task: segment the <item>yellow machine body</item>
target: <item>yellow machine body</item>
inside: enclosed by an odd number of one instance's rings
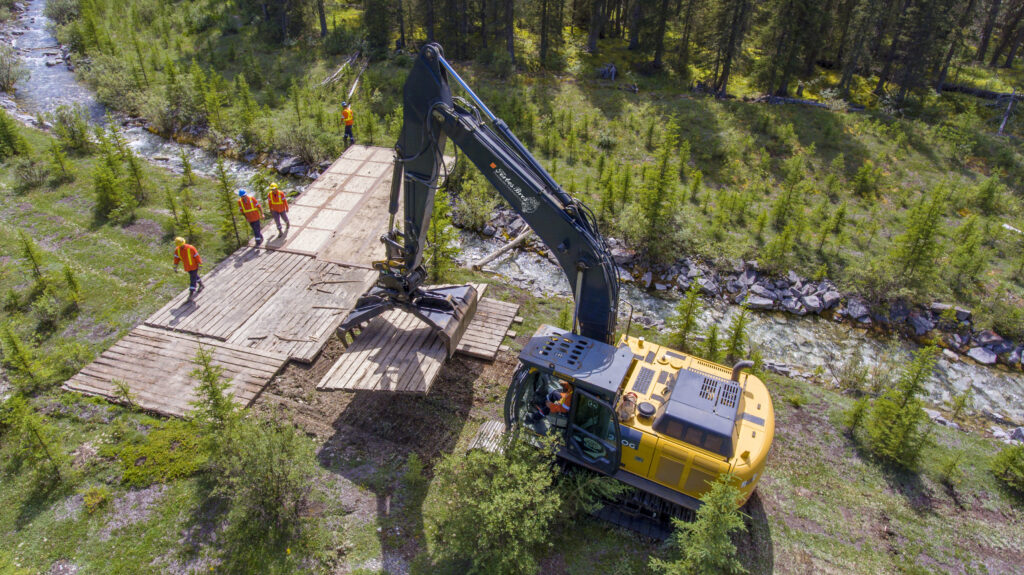
[[[765,383],[752,374],[740,372],[737,383],[742,389],[734,430],[735,446],[733,456],[729,458],[699,446],[701,437],[692,437],[689,443],[654,430],[654,418],[643,417],[638,411],[626,419],[619,418],[623,432],[621,462],[622,470],[697,499],[709,489],[709,484],[722,474],[732,472],[745,502],[754,491],[762,475],[773,440],[775,424],[772,400]],[[623,336],[618,346],[628,345],[637,359],[618,396],[617,412],[629,412],[624,402],[647,403],[657,409],[667,400],[668,386],[657,382],[674,381],[681,370],[689,370],[728,380],[733,375],[730,368],[644,341],[640,338]],[[654,371],[653,377],[647,374],[649,384],[638,384],[642,366]]]

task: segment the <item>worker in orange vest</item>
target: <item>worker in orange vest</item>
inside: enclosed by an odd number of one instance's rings
[[[563,389],[561,392],[557,391],[551,391],[549,394],[546,406],[550,413],[567,413],[570,409],[572,393],[571,389],[563,384]]]
[[[263,239],[261,232],[261,220],[263,217],[262,209],[258,201],[254,196],[248,195],[247,190],[241,189],[238,192],[238,204],[241,212],[251,226],[255,240],[255,244],[257,247],[262,243]]]
[[[270,191],[268,195],[268,206],[273,217],[279,234],[283,233],[281,222],[283,220],[286,226],[286,230],[290,228],[290,223],[287,212],[289,208],[285,193],[279,189],[277,183],[270,183]]]
[[[342,119],[345,126],[345,130],[343,139],[347,142],[354,144],[355,141],[353,133],[354,113],[347,102],[342,102],[343,109],[342,112]]]
[[[199,276],[198,269],[202,260],[197,250],[194,246],[187,244],[185,239],[181,237],[176,237],[174,241],[176,246],[174,252],[174,268],[177,273],[179,264],[182,264],[185,271],[189,273],[190,280],[188,301],[192,301],[196,294],[204,289],[204,285]]]

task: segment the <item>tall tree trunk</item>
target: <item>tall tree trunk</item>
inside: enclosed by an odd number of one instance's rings
[[[632,0],[629,19],[629,37],[628,50],[635,50],[639,48],[639,33],[642,21],[642,0]]]
[[[669,0],[662,0],[657,24],[656,41],[653,65],[655,69],[659,69],[663,66],[664,44],[667,23],[669,16]]]
[[[504,13],[505,19],[505,31],[506,47],[513,64],[515,64],[514,26],[514,0],[505,0],[505,9]]]
[[[1020,25],[1015,39],[1004,63],[1002,67],[1007,69],[1012,68],[1015,58],[1024,40],[1024,25]]]
[[[544,67],[547,61],[548,47],[548,0],[541,0],[540,15],[540,34],[539,55],[541,66]]]
[[[428,42],[433,42],[435,38],[435,9],[434,0],[425,0],[425,23],[427,39]]]
[[[952,34],[953,38],[945,54],[936,82],[935,89],[941,92],[946,79],[948,75],[948,71],[953,57],[962,40],[963,31],[970,23],[972,19],[976,0],[969,0]]]
[[[406,47],[406,36],[404,16],[404,0],[397,0],[397,11],[400,36],[400,44],[403,51]]]
[[[281,17],[281,26],[282,42],[286,41],[288,37],[288,15],[290,0],[282,0]]]
[[[592,54],[597,54],[597,43],[604,26],[604,18],[606,14],[606,4],[607,0],[591,0],[591,12],[588,35],[587,48],[588,52]]]
[[[1018,26],[1024,16],[1024,1],[1020,5],[1017,9],[1007,20],[1004,24],[1002,30],[999,43],[992,55],[989,62],[989,67],[995,67],[1004,52],[1009,49],[1014,38]]]
[[[481,24],[480,26],[481,34],[482,48],[485,52],[488,48],[487,12],[487,0],[480,0],[480,20]]]
[[[469,12],[469,4],[468,0],[462,0],[461,5],[461,10],[459,16],[460,48],[464,58],[469,56],[470,29]]]
[[[327,33],[327,24],[325,8],[324,4],[324,0],[316,0],[316,6],[319,18],[320,28],[320,38],[326,37]]]
[[[727,87],[731,70],[732,64],[741,47],[746,25],[746,21],[750,7],[750,0],[737,0],[730,28],[730,33],[722,63],[721,74],[718,79],[715,87],[718,95],[723,98],[727,93]]]
[[[690,41],[693,19],[693,13],[694,5],[697,0],[686,0],[686,8],[683,17],[683,25],[680,49],[680,61],[681,73],[688,75],[688,69],[690,57]]]
[[[984,23],[975,58],[976,61],[980,62],[984,61],[990,41],[1000,10],[1002,0],[992,0],[992,4],[989,10],[988,15]]]
[[[886,84],[889,80],[898,51],[902,43],[901,38],[906,14],[911,4],[911,0],[904,0],[901,9],[899,10],[888,51],[884,59],[883,68],[879,75],[879,78],[874,93],[878,94],[882,94]]]

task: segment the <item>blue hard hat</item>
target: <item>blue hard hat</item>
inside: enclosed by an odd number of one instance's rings
[[[349,106],[348,105],[348,103],[346,102],[342,102],[342,106],[345,107]]]
[[[245,196],[247,192],[243,189],[239,189],[238,194],[241,198],[241,196]]]

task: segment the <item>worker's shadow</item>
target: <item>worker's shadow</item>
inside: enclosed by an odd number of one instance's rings
[[[363,513],[375,514],[370,522],[358,516],[354,520],[361,523],[356,530],[375,529],[380,547],[383,570],[389,572],[408,572],[408,562],[423,549],[423,505],[434,466],[444,455],[454,450],[469,416],[474,396],[474,384],[485,367],[484,363],[457,355],[443,367],[427,395],[376,391],[338,392],[352,394],[352,399],[332,424],[336,433],[320,448],[320,464],[374,495],[376,510],[362,509]],[[352,569],[359,570],[362,565],[350,565]]]

